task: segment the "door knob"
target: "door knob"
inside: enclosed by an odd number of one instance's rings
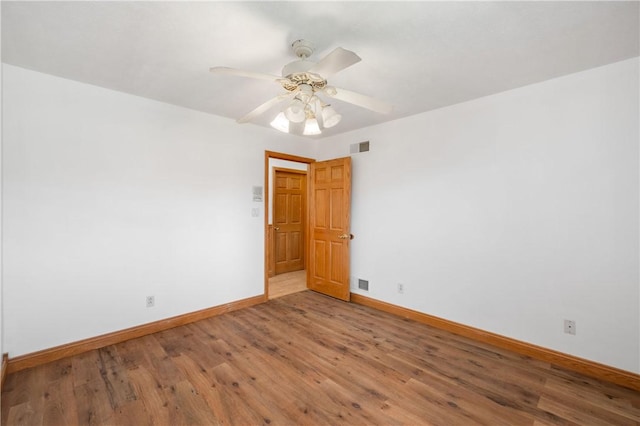
[[[274,227],[275,232],[276,231],[279,231],[281,229],[278,227]]]
[[[340,239],[348,239],[350,238],[349,234],[343,234],[338,237]]]

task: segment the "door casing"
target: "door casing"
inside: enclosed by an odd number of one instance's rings
[[[277,159],[309,164],[310,164],[316,161],[315,159],[288,154],[271,151],[265,151],[264,183],[265,187],[264,195],[264,204],[265,208],[264,221],[264,257],[264,301],[268,301],[268,288],[269,278],[268,273],[269,267],[268,263],[269,261],[268,257],[270,248],[269,245],[268,231],[269,219],[268,211],[270,204],[270,195],[268,186],[269,178],[269,159]],[[308,247],[308,232],[305,232],[305,249],[304,253],[305,263],[307,265],[309,252]],[[308,223],[308,205],[305,214],[306,223]]]

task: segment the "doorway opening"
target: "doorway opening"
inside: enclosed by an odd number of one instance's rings
[[[307,177],[309,164],[316,160],[282,153],[265,151],[265,298],[271,299],[307,289],[307,278],[306,267],[308,263],[308,198]]]

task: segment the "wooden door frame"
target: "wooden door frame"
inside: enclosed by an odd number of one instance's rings
[[[269,228],[269,211],[270,207],[269,178],[269,159],[277,159],[309,164],[314,163],[315,159],[266,150],[265,155],[264,180],[264,204],[265,208],[264,215],[264,293],[264,301],[268,301],[269,263],[269,240],[268,236]],[[307,265],[308,259],[308,232],[305,232],[305,236],[304,247],[305,247],[304,256],[305,265]],[[308,204],[305,209],[305,219],[308,227]],[[309,191],[309,184],[307,181],[307,191]]]

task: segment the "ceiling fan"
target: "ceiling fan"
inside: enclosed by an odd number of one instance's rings
[[[229,75],[270,81],[280,84],[285,92],[269,100],[236,121],[241,123],[249,122],[277,105],[286,101],[286,105],[271,123],[272,127],[284,132],[307,135],[316,135],[321,133],[323,128],[334,127],[343,117],[319,96],[336,99],[383,114],[391,113],[392,106],[387,103],[368,96],[328,85],[327,78],[360,61],[360,57],[353,52],[339,47],[335,49],[317,63],[307,59],[314,51],[313,45],[307,40],[298,40],[292,43],[293,50],[298,59],[284,66],[282,73],[282,77],[225,67],[213,67],[209,70],[215,74]]]

